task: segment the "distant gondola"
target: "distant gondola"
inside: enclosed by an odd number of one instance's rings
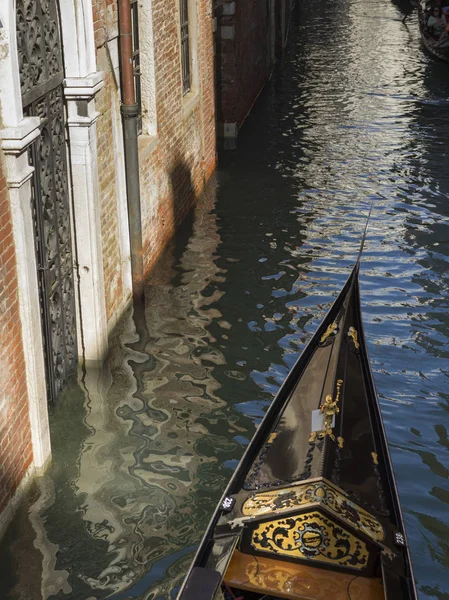
[[[360,600],[409,600],[417,598],[403,521],[386,439],[363,334],[358,283],[359,265],[359,260],[331,309],[287,377],[247,449],[211,521],[178,596],[178,600],[255,599]]]
[[[446,62],[449,62],[449,36],[441,42],[433,38],[427,26],[427,13],[424,6],[420,0],[413,0],[412,4],[417,7],[419,25],[422,41],[427,50],[434,56]]]

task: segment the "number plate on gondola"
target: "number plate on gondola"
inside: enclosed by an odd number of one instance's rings
[[[235,498],[231,497],[225,497],[222,502],[221,505],[222,510],[226,512],[230,512],[232,509],[235,503]]]

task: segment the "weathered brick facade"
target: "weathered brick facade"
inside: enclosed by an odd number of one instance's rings
[[[217,21],[216,47],[217,117],[219,135],[234,138],[270,76],[276,55],[280,53],[285,44],[289,22],[294,0],[268,0],[261,2],[257,0],[216,0],[214,10]]]
[[[155,89],[155,135],[142,134],[139,138],[139,149],[144,268],[148,273],[165,244],[170,238],[215,168],[215,129],[213,40],[211,6],[209,0],[197,0],[195,13],[191,10],[191,45],[195,44],[196,64],[192,66],[192,91],[183,97],[182,90],[178,0],[153,0],[152,6]],[[121,217],[117,210],[117,133],[121,136],[121,129],[117,78],[110,57],[110,48],[117,43],[117,7],[115,1],[99,0],[93,3],[98,68],[105,72],[105,85],[96,98],[96,106],[100,114],[97,124],[103,257],[108,320],[123,302],[125,293],[121,276],[121,262],[123,258],[118,247],[118,221]],[[141,70],[145,72],[146,64],[142,56]],[[146,97],[142,99],[145,120]],[[195,7],[194,1],[188,8]]]
[[[105,283],[105,293],[108,319],[110,318],[119,307],[123,292],[122,272],[120,268],[121,258],[117,217],[115,148],[112,128],[120,125],[114,122],[113,102],[117,103],[115,115],[119,114],[118,103],[112,90],[113,83],[111,74],[108,70],[108,65],[105,48],[101,47],[97,52],[99,67],[105,70],[105,87],[98,95],[96,99],[96,108],[101,114],[97,128],[97,135],[99,170],[99,187],[101,203],[101,234],[103,253],[103,264]],[[103,26],[100,31],[104,31]]]
[[[33,456],[29,417],[29,413],[19,305],[15,250],[12,227],[10,207],[2,156],[0,151],[0,374],[0,514],[13,495],[32,461]]]
[[[217,105],[218,119],[220,123],[235,123],[238,130],[244,120],[261,90],[269,78],[272,66],[270,31],[270,14],[268,1],[261,2],[257,0],[246,0],[242,2],[229,2],[219,3],[215,10],[218,22],[217,39],[217,87],[218,101]]]

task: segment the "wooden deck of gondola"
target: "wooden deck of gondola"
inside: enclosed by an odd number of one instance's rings
[[[348,589],[352,600],[384,600],[384,592],[381,577],[371,578],[323,570],[312,566],[289,563],[275,559],[264,557],[255,557],[235,551],[224,577],[224,582],[231,588],[263,594],[269,594],[273,596],[290,600],[296,600],[300,598],[307,598],[311,600],[348,600]]]

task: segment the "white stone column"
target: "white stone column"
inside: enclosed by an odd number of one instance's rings
[[[23,118],[16,40],[15,2],[0,2],[0,19],[2,26],[0,30],[0,97],[2,112],[2,122],[4,129],[0,131],[1,144],[6,160],[6,175],[9,192],[16,257],[20,314],[25,362],[29,412],[35,468],[42,468],[51,455],[45,373],[35,250],[34,245],[34,229],[31,202],[31,179],[34,169],[28,164],[27,148],[40,134],[38,117]]]
[[[107,323],[102,252],[98,176],[96,121],[99,115],[95,110],[94,95],[103,85],[102,73],[95,73],[85,78],[65,78],[65,95],[67,99],[70,155],[73,202],[73,227],[79,273],[78,325],[81,332],[81,349],[87,364],[101,362],[107,350]]]
[[[92,7],[92,0],[64,0],[60,4],[62,35],[62,41],[64,49],[64,61],[65,73],[67,77],[84,77],[96,71],[95,39],[94,34]]]
[[[60,3],[65,72],[66,78],[64,84],[68,111],[69,143],[69,154],[72,179],[73,209],[73,230],[77,260],[79,268],[79,292],[77,300],[77,314],[80,345],[79,349],[88,363],[96,363],[102,360],[107,350],[107,322],[101,237],[101,229],[98,182],[96,122],[98,115],[95,109],[95,95],[103,86],[103,73],[96,70],[96,57],[91,0],[66,0]]]

